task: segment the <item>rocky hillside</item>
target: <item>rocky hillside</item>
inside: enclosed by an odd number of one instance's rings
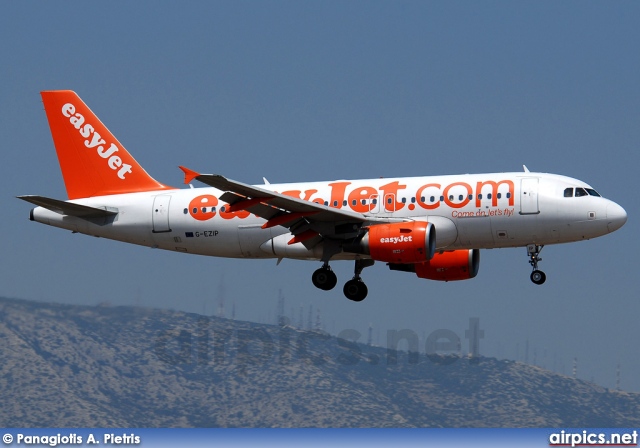
[[[608,390],[592,384],[519,363],[488,358],[477,359],[399,355],[395,364],[386,349],[354,344],[322,333],[201,316],[179,312],[128,307],[87,307],[0,299],[0,427],[484,427],[640,427],[640,395]]]

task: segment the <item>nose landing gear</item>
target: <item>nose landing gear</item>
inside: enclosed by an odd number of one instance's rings
[[[531,273],[530,278],[533,283],[537,285],[542,285],[546,280],[546,274],[542,271],[538,269],[538,262],[543,260],[538,256],[544,246],[540,246],[533,244],[527,245],[527,251],[529,258],[529,262],[533,268],[533,272]]]

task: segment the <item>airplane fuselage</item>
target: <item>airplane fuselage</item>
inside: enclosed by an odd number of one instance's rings
[[[591,195],[564,197],[568,188],[593,191],[590,186],[576,179],[552,174],[523,172],[380,179],[260,185],[264,189],[281,193],[334,208],[351,210],[368,216],[393,222],[411,219],[433,222],[437,229],[437,249],[442,250],[517,247],[529,244],[545,245],[585,240],[610,233],[621,226],[627,218],[624,210],[614,202],[599,196]],[[244,210],[227,212],[228,205],[218,198],[224,193],[214,188],[192,188],[99,196],[70,202],[118,211],[113,219],[88,220],[56,213],[41,207],[33,209],[32,220],[81,233],[156,248],[187,253],[221,257],[246,258],[294,258],[319,260],[322,256],[322,244],[308,250],[302,243],[288,244],[291,236],[286,228],[278,226],[262,229],[265,220]],[[343,252],[332,259],[356,259],[363,255]]]

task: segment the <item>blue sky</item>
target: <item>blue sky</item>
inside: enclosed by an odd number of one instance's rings
[[[636,180],[640,139],[640,6],[635,2],[277,2],[6,2],[0,8],[0,133],[4,148],[0,167],[4,212],[0,227],[5,243],[0,256],[0,296],[95,305],[103,301],[213,313],[223,277],[228,310],[234,300],[237,318],[258,321],[274,320],[278,290],[283,289],[288,314],[320,308],[326,329],[334,333],[353,328],[364,334],[371,322],[383,345],[387,329],[410,329],[422,336],[444,327],[463,338],[470,318],[478,317],[485,336],[480,349],[484,355],[523,360],[528,339],[530,362],[569,374],[578,357],[578,377],[615,388],[616,364],[621,363],[621,388],[640,392],[638,237]],[[349,303],[338,288],[328,294],[312,287],[310,276],[320,263],[228,260],[169,253],[80,235],[28,222],[29,205],[13,198],[24,193],[66,198],[39,91],[54,89],[74,89],[152,176],[169,185],[182,185],[181,165],[250,183],[277,182],[510,171],[528,169],[578,177],[627,209],[629,221],[620,231],[593,241],[544,248],[541,266],[549,278],[542,288],[531,284],[525,248],[483,251],[478,278],[465,282],[441,284],[390,270],[381,263],[363,272],[371,293],[364,303]],[[352,276],[352,263],[333,263],[341,284]]]

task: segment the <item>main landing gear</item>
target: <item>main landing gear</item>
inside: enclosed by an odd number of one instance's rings
[[[533,244],[527,245],[527,252],[530,259],[529,262],[533,268],[533,272],[531,273],[530,278],[533,283],[537,285],[542,285],[546,280],[546,274],[542,271],[538,269],[538,262],[543,260],[538,256],[544,246],[540,246]]]
[[[329,262],[325,262],[322,267],[313,272],[312,281],[315,286],[320,289],[327,291],[332,289],[336,286],[337,282],[337,276],[331,269],[328,263]]]
[[[345,283],[343,290],[345,296],[350,300],[359,302],[365,299],[368,293],[368,289],[366,285],[362,280],[360,276],[363,269],[374,264],[374,260],[366,259],[355,260],[354,277]],[[333,289],[337,283],[337,278],[335,274],[331,269],[327,261],[321,267],[315,271],[312,276],[312,283],[318,288],[327,291]]]
[[[374,260],[368,259],[359,259],[355,261],[354,276],[353,278],[345,283],[343,290],[345,296],[350,300],[359,302],[365,299],[368,293],[368,289],[366,285],[362,280],[360,276],[361,273],[364,268],[371,266],[375,263]]]

